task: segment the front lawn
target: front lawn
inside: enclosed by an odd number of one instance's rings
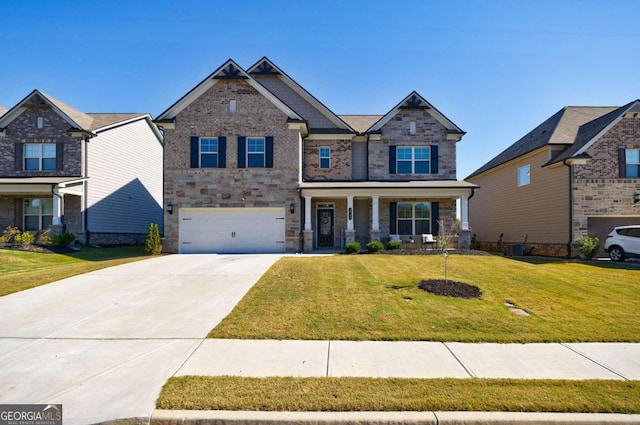
[[[450,255],[448,261],[449,279],[477,286],[483,291],[480,299],[461,299],[434,295],[417,288],[416,284],[423,279],[440,279],[444,277],[444,259],[440,256],[340,255],[327,257],[283,258],[270,269],[237,306],[208,336],[214,338],[352,340],[419,340],[481,342],[557,342],[561,341],[592,342],[640,342],[640,270],[632,266],[603,265],[551,260],[542,260],[529,262],[495,256]],[[528,317],[515,315],[505,305],[506,301],[529,313]]]
[[[66,254],[43,253],[29,252],[16,250],[0,249],[0,296],[27,289],[76,275],[99,269],[148,258],[144,246],[133,246],[106,248],[83,247],[77,252]]]
[[[470,379],[394,379],[348,378],[285,378],[201,377],[172,377],[164,387],[156,404],[158,409],[191,410],[250,410],[273,411],[500,411],[523,412],[561,412],[640,413],[640,381],[589,380],[585,381],[544,380]]]

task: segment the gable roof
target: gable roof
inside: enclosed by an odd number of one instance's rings
[[[345,122],[352,128],[359,133],[364,133],[375,123],[383,116],[381,115],[339,115],[340,118]]]
[[[406,109],[420,109],[425,110],[446,128],[448,134],[459,134],[461,137],[466,133],[456,125],[428,102],[427,100],[415,91],[413,91],[399,103],[370,127],[367,131],[367,133],[377,132],[401,110]]]
[[[286,115],[293,120],[303,120],[303,118],[266,88],[252,77],[231,59],[229,59],[212,73],[157,117],[155,121],[173,120],[177,114],[183,110],[207,91],[220,80],[239,79],[243,79],[271,102]]]
[[[550,160],[545,166],[561,162],[567,159],[574,157],[582,156],[586,155],[586,150],[602,136],[607,131],[623,118],[626,113],[633,112],[635,113],[640,112],[640,100],[635,100],[602,116],[580,126],[574,141],[572,145]]]
[[[548,145],[573,145],[581,126],[616,109],[615,107],[590,107],[568,106],[563,108],[485,164],[466,178],[470,178]]]
[[[334,113],[321,102],[290,77],[265,56],[246,70],[250,75],[271,92],[303,117],[309,124],[310,130],[319,129],[333,129],[342,132],[356,132],[347,123]]]

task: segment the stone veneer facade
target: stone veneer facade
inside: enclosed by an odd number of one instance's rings
[[[352,179],[352,151],[351,146],[352,142],[350,138],[349,140],[304,140],[304,146],[303,179],[306,181],[348,181]],[[319,148],[326,146],[330,148],[330,167],[322,170],[319,166]]]
[[[244,80],[220,80],[206,92],[176,115],[174,129],[165,129],[164,190],[164,203],[173,205],[174,214],[164,214],[164,250],[168,252],[178,252],[179,226],[179,209],[197,207],[284,207],[287,211],[291,202],[295,204],[295,214],[287,212],[285,222],[285,251],[300,251],[301,209],[297,187],[300,164],[300,130],[289,129],[286,115]],[[254,137],[272,136],[274,140],[274,155],[273,168],[238,168],[237,155],[237,136]],[[190,168],[190,140],[191,136],[208,137],[227,136],[226,168]],[[236,100],[237,112],[230,112],[229,100]]]
[[[588,217],[609,216],[640,216],[640,204],[633,204],[633,195],[640,192],[640,178],[619,178],[618,149],[640,149],[640,117],[627,116],[622,119],[591,146],[586,152],[592,157],[585,165],[574,165],[573,176],[573,240],[575,241],[588,234]]]

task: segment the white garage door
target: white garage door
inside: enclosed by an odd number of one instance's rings
[[[285,208],[180,208],[179,213],[179,235],[180,253],[252,253],[285,252]]]

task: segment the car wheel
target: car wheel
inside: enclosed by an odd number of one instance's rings
[[[624,251],[621,247],[617,246],[614,246],[609,249],[609,255],[611,260],[614,261],[624,261],[625,259]]]

